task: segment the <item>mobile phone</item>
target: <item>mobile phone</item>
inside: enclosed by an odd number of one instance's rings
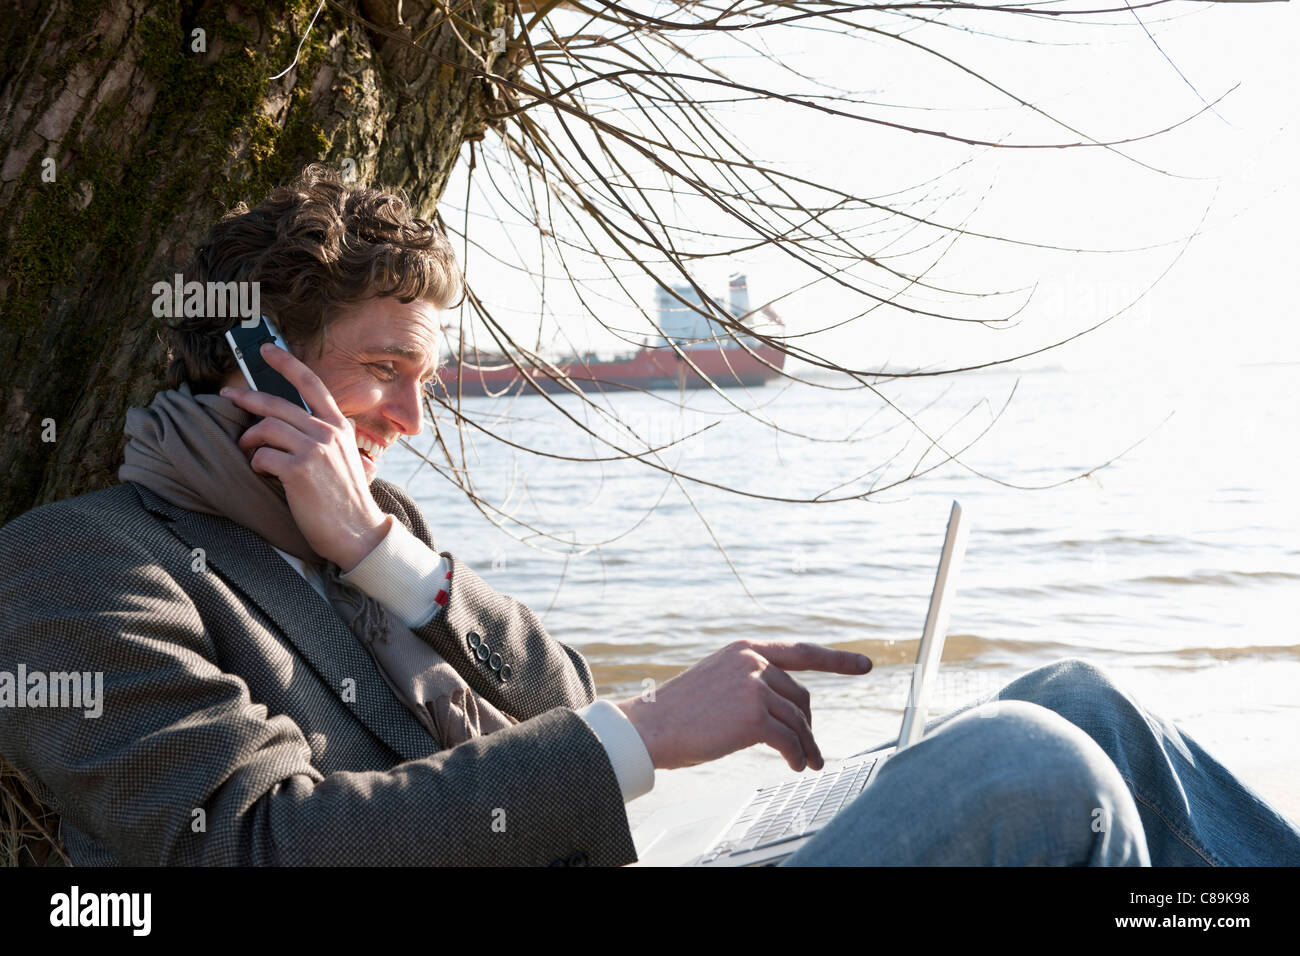
[[[279,396],[301,406],[311,414],[311,410],[295,387],[277,371],[265,362],[260,351],[261,345],[268,341],[287,351],[287,346],[276,328],[266,316],[262,315],[258,324],[247,328],[242,322],[226,332],[225,336],[246,381],[251,389]]]

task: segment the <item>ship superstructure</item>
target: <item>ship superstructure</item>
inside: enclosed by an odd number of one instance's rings
[[[786,356],[780,349],[762,343],[754,335],[734,328],[726,329],[709,314],[697,291],[689,283],[673,284],[671,292],[661,286],[656,289],[657,321],[662,334],[631,354],[603,362],[592,353],[564,356],[553,363],[573,384],[584,391],[638,389],[682,389],[708,387],[701,373],[719,387],[759,386],[780,373]],[[463,370],[453,355],[438,371],[449,394],[497,395],[538,388],[547,392],[569,391],[559,375],[521,358],[517,360],[533,380],[533,385],[506,355],[481,351],[472,357],[467,354]],[[727,304],[710,297],[713,307],[749,329],[761,332],[781,329],[785,323],[769,306],[751,313],[746,275],[734,272],[729,278]]]

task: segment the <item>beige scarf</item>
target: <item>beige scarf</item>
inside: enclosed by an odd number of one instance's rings
[[[178,389],[158,392],[149,408],[128,409],[125,432],[129,439],[118,479],[139,483],[178,507],[228,518],[260,535],[274,546],[307,562],[320,572],[329,601],[373,657],[390,688],[441,746],[449,747],[518,722],[475,693],[448,662],[375,599],[342,580],[338,566],[321,558],[305,539],[294,521],[280,480],[254,472],[236,440],[259,419],[216,394],[193,395],[187,382]]]

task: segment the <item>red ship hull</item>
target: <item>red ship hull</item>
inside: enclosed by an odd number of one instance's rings
[[[557,364],[575,386],[584,391],[663,389],[681,390],[708,387],[706,381],[671,348],[642,348],[630,358],[607,362],[574,360]],[[438,374],[448,392],[472,396],[514,394],[539,389],[552,393],[570,390],[549,372],[524,365],[536,384],[531,384],[521,372],[505,358],[481,357],[477,364],[468,358],[461,376],[454,360],[438,370]],[[785,353],[769,346],[751,346],[753,354],[744,349],[694,348],[685,350],[692,363],[719,387],[761,386],[783,368]]]

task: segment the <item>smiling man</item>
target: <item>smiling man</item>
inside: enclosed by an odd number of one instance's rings
[[[343,415],[354,425],[367,479],[377,478],[379,457],[400,438],[421,433],[425,389],[435,376],[439,350],[438,312],[431,302],[420,300],[407,303],[389,296],[337,307],[335,320],[325,329],[320,347],[313,355],[300,348],[298,355],[327,388]],[[227,383],[238,387],[244,384],[242,376],[232,375]]]
[[[222,217],[196,252],[187,280],[258,284],[262,311],[276,324],[290,351],[263,345],[263,359],[293,383],[311,410],[246,386],[224,337],[232,318],[191,314],[174,322],[167,385],[147,408],[129,409],[119,485],[34,509],[0,529],[0,671],[102,673],[102,718],[69,708],[0,707],[0,751],[59,814],[68,855],[77,864],[623,864],[636,859],[623,804],[652,788],[655,767],[688,766],[762,741],[780,750],[792,767],[820,766],[805,692],[781,667],[865,673],[871,664],[859,655],[793,642],[735,642],[665,687],[667,707],[596,701],[590,667],[577,651],[551,638],[531,609],[492,588],[450,551],[437,551],[425,516],[407,493],[378,477],[379,464],[396,440],[421,433],[425,386],[437,370],[440,312],[456,300],[462,283],[448,239],[390,190],[344,185],[333,171],[310,165],[296,181]]]
[[[495,590],[449,550],[437,550],[425,516],[410,496],[376,474],[387,448],[422,431],[423,388],[437,368],[439,313],[457,298],[461,282],[447,238],[389,190],[344,186],[335,173],[311,166],[292,184],[222,218],[196,253],[189,277],[204,282],[253,282],[290,351],[264,344],[261,355],[297,389],[311,410],[245,386],[224,336],[232,319],[192,315],[174,322],[167,388],[127,414],[119,485],[33,509],[0,529],[0,752],[59,814],[68,857],[76,864],[624,864],[636,859],[624,804],[652,789],[655,770],[693,766],[760,743],[778,750],[792,770],[821,769],[808,692],[788,671],[869,672],[866,657],[798,641],[734,641],[657,688],[652,699],[596,700],[591,670],[579,652],[552,638],[529,607]],[[899,757],[787,865],[930,863],[1188,864],[1300,861],[1300,832],[1171,725],[1148,713],[1085,661],[1064,661],[1031,671],[990,702],[934,721],[926,738]],[[90,675],[96,707],[65,706],[41,689],[66,674]]]
[[[436,374],[439,335],[434,304],[421,300],[405,303],[393,297],[379,297],[337,308],[335,319],[322,329],[315,343],[293,346],[301,365],[276,346],[263,346],[263,358],[286,377],[308,382],[305,388],[316,392],[315,416],[249,390],[238,370],[229,375],[220,393],[253,414],[267,416],[243,433],[238,442],[256,472],[293,481],[296,492],[288,501],[298,525],[322,520],[354,535],[335,562],[350,570],[385,537],[391,522],[364,490],[377,478],[380,457],[401,438],[421,433],[425,387]],[[312,446],[311,437],[339,439],[332,456],[320,455],[309,468],[287,475],[283,473],[293,460],[292,453]],[[337,413],[352,431],[332,436],[320,423]],[[348,474],[351,481],[334,481],[337,468]],[[303,364],[320,383],[298,377],[304,374]],[[361,475],[357,475],[353,460],[360,458]]]
[[[399,192],[343,184],[336,172],[311,165],[293,183],[222,217],[196,252],[186,279],[258,284],[261,304],[293,352],[267,346],[263,358],[294,384],[313,412],[246,387],[224,337],[231,318],[191,314],[174,322],[167,386],[148,407],[129,410],[120,485],[32,510],[0,530],[1,665],[31,673],[62,672],[70,660],[104,678],[102,718],[67,708],[0,708],[0,750],[61,817],[61,838],[76,864],[619,864],[635,859],[623,803],[652,786],[654,768],[631,722],[612,703],[596,701],[590,671],[581,655],[550,637],[530,609],[497,592],[448,551],[438,552],[422,512],[404,491],[376,477],[384,454],[400,438],[421,433],[425,385],[436,372],[440,311],[456,300],[462,280],[442,230],[413,216]]]

